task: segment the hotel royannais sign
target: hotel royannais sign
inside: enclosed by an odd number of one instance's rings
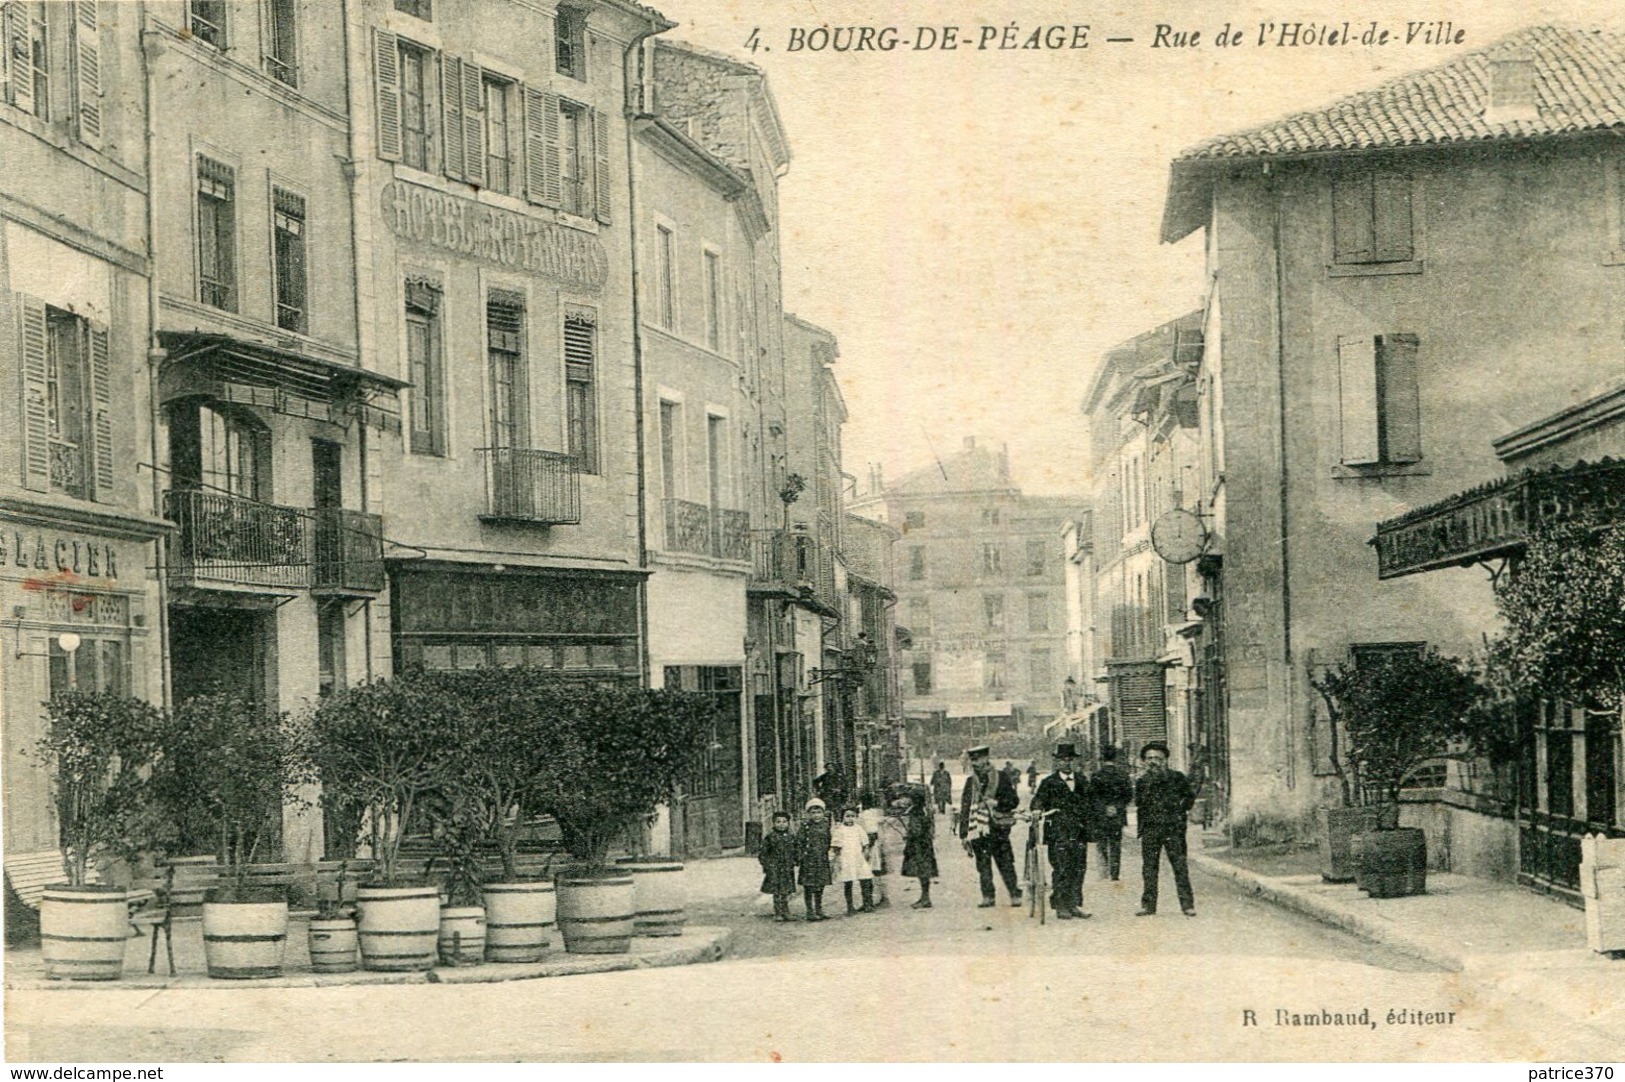
[[[607,278],[608,264],[603,244],[591,233],[395,179],[383,188],[381,204],[384,218],[395,236],[457,255],[479,259],[505,269],[526,272],[551,279],[569,288],[592,293],[601,290]]]

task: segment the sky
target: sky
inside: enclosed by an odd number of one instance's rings
[[[1008,444],[1013,476],[1030,493],[1079,496],[1089,489],[1081,404],[1094,366],[1106,349],[1202,305],[1204,274],[1200,233],[1169,247],[1158,240],[1169,161],[1192,143],[1336,100],[1411,70],[1435,66],[1524,26],[1547,22],[1596,25],[1621,21],[1615,2],[1490,0],[1296,0],[1285,7],[1215,0],[1091,4],[1058,0],[918,0],[909,4],[854,0],[659,0],[653,5],[681,25],[666,35],[749,59],[766,71],[791,145],[792,163],[780,182],[784,307],[836,334],[841,354],[835,370],[851,415],[843,433],[845,469],[866,484],[872,462],[891,480],[959,449],[965,436]],[[1373,21],[1403,37],[1408,24],[1438,21],[1463,34],[1462,44],[1257,46],[1260,22],[1351,25],[1356,35]],[[890,52],[793,49],[796,38],[817,45],[817,28],[896,27],[901,43]],[[1000,49],[1002,40],[1025,45],[1035,30],[1088,24],[1087,49]],[[1154,46],[1157,24],[1202,35],[1194,47]],[[959,49],[914,49],[931,27],[939,43],[947,26],[958,27]],[[1225,25],[1245,31],[1243,44],[1219,47],[1212,40]],[[1077,32],[1051,31],[1048,40],[1073,44]],[[983,49],[983,27],[998,29]]]

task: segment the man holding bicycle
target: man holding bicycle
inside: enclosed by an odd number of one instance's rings
[[[1082,911],[1082,890],[1087,861],[1087,844],[1092,838],[1092,804],[1088,779],[1077,767],[1077,753],[1073,743],[1060,743],[1055,750],[1056,771],[1042,780],[1029,808],[1035,813],[1050,812],[1046,835],[1052,882],[1050,902],[1058,919],[1083,919],[1092,915]]]

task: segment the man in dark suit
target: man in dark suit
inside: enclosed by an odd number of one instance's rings
[[[1051,903],[1059,919],[1088,918],[1090,914],[1081,910],[1083,881],[1087,863],[1087,844],[1091,837],[1093,812],[1089,781],[1077,767],[1077,755],[1073,743],[1060,743],[1055,751],[1056,771],[1043,779],[1029,806],[1033,812],[1051,812],[1045,827],[1052,878]]]
[[[1023,896],[1018,884],[1010,836],[1020,798],[1008,777],[993,770],[988,746],[980,746],[967,750],[972,770],[964,786],[957,832],[976,863],[982,896],[979,907],[992,907],[996,901],[992,869],[996,863],[1010,897],[1012,906],[1020,906]]]
[[[1095,805],[1097,840],[1103,874],[1116,882],[1120,877],[1122,832],[1127,822],[1127,806],[1134,798],[1134,788],[1128,774],[1115,762],[1119,751],[1109,744],[1100,750],[1102,764],[1091,780],[1091,795]]]
[[[1135,799],[1142,850],[1143,890],[1139,916],[1154,915],[1157,909],[1160,860],[1162,851],[1166,850],[1174,875],[1181,908],[1186,916],[1195,916],[1194,899],[1188,872],[1186,840],[1187,817],[1196,799],[1188,779],[1182,773],[1168,768],[1169,749],[1166,743],[1153,740],[1142,747],[1139,755],[1146,770],[1136,783]]]

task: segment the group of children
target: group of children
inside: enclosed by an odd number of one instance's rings
[[[931,909],[930,883],[938,874],[933,837],[933,826],[924,788],[899,791],[884,815],[872,815],[869,824],[862,823],[857,807],[844,808],[840,824],[831,824],[824,801],[815,797],[807,802],[800,832],[792,832],[788,812],[775,812],[771,830],[763,842],[759,860],[765,875],[760,891],[773,896],[775,922],[791,921],[790,900],[799,886],[803,896],[807,922],[828,920],[823,911],[823,890],[837,880],[842,883],[848,914],[875,911],[875,875],[897,874],[919,880],[920,897],[911,908]],[[889,904],[882,879],[881,905]],[[854,883],[860,888],[861,906],[854,896]]]

